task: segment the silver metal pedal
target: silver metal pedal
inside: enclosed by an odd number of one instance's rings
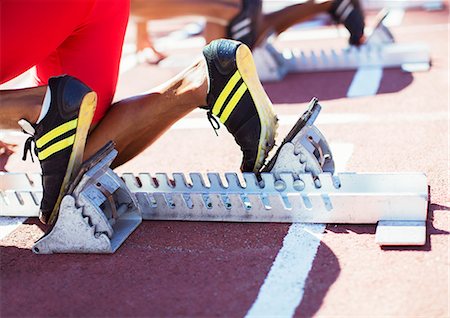
[[[109,143],[89,161],[85,163],[77,177],[62,200],[59,210],[59,215],[53,227],[47,234],[37,241],[33,247],[33,251],[38,254],[65,253],[113,253],[137,227],[141,223],[142,219],[137,202],[122,180],[109,167],[117,153],[112,143]]]
[[[281,173],[292,173],[296,174],[307,173],[311,173],[314,177],[324,172],[334,174],[334,160],[329,146],[325,138],[316,126],[314,126],[314,122],[318,116],[321,109],[317,98],[313,97],[307,109],[284,139],[276,153],[263,169],[262,172],[269,172],[277,176]]]

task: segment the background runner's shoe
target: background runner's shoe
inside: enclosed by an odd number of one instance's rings
[[[239,41],[245,44],[253,50],[256,40],[257,40],[255,30],[258,30],[259,20],[262,15],[262,0],[242,0],[241,6],[241,10],[237,16],[232,19],[227,29],[227,38]]]
[[[350,37],[349,42],[352,45],[358,45],[363,44],[365,23],[364,18],[364,14],[362,10],[360,5],[359,0],[335,0],[329,12],[335,21],[339,23],[343,23],[344,25],[350,33]]]
[[[219,118],[233,136],[243,152],[241,171],[258,172],[264,163],[268,153],[273,147],[277,124],[277,119],[274,113],[272,104],[265,92],[259,80],[250,50],[246,45],[236,41],[220,39],[211,42],[203,51],[207,64],[209,75],[209,90],[207,98],[208,119],[213,120],[212,114]]]
[[[39,159],[42,170],[43,197],[40,208],[40,220],[44,223],[53,223],[58,213],[59,205],[69,183],[81,165],[86,139],[96,105],[97,95],[91,89],[75,78],[68,76],[49,78],[47,92],[44,103],[50,99],[48,112],[39,123],[31,125],[23,119],[19,122],[26,132],[32,135],[25,144],[24,161],[29,150],[31,153],[31,141],[35,143],[35,152]]]

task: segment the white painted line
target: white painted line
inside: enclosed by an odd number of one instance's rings
[[[307,278],[317,251],[326,226],[325,224],[292,224],[289,229],[288,233],[283,241],[283,246],[279,252],[260,290],[256,300],[246,315],[247,318],[254,317],[292,317],[294,314],[303,297],[305,284]]]
[[[383,116],[371,115],[356,113],[334,114],[322,114],[317,118],[316,123],[318,125],[339,124],[362,123],[373,123],[380,122],[387,123],[410,122],[418,122],[441,121],[445,120],[448,116],[447,112],[438,112],[434,113],[415,113],[413,114],[393,113],[387,118]],[[172,130],[199,129],[212,129],[205,115],[204,117],[198,118],[193,118],[191,117],[182,119],[175,123],[171,128]],[[296,123],[299,118],[300,114],[296,115],[279,115],[278,117],[280,126],[291,126]]]
[[[311,268],[326,226],[325,224],[292,224],[286,236],[283,241],[283,245],[278,254],[264,282],[259,291],[257,298],[247,313],[246,317],[292,317],[294,314],[303,297],[306,280]],[[350,158],[353,151],[353,144],[331,144],[333,155],[337,158],[336,167],[342,172],[346,164]]]
[[[277,38],[280,41],[287,42],[305,40],[311,40],[328,39],[344,37],[349,37],[349,32],[344,28],[346,27],[337,26],[336,27],[323,29],[301,30],[289,30],[291,31],[281,33]]]
[[[335,169],[336,173],[342,172],[346,172],[346,167],[349,161],[354,150],[354,145],[350,143],[332,143],[330,146],[333,156],[335,163]]]
[[[419,122],[442,121],[448,117],[448,112],[429,112],[427,113],[412,113],[414,114],[394,113],[390,114],[389,118],[382,116],[372,115],[370,116],[366,114],[358,113],[332,114],[321,114],[317,119],[315,123],[318,125],[322,125],[335,124],[333,125],[356,123],[374,123],[378,122],[387,123],[410,122]],[[205,114],[203,118],[192,117],[184,118],[175,123],[171,128],[172,130],[199,129],[212,129],[210,124],[207,119]],[[278,115],[279,123],[280,126],[291,126],[296,123],[300,115]],[[0,138],[9,137],[26,137],[26,135],[22,132],[14,130],[0,130]],[[204,110],[200,110],[192,112],[198,114],[204,113]]]
[[[20,217],[0,217],[0,240],[1,240],[7,236],[12,232],[26,220],[28,218]]]
[[[369,115],[355,114],[349,113],[351,114],[323,114],[317,119],[316,124],[344,124],[360,122],[366,122],[370,120]],[[207,129],[211,128],[211,125],[207,119],[205,114],[205,118],[188,118],[182,119],[177,122],[173,125],[171,129]],[[300,115],[280,115],[278,117],[280,126],[291,126],[295,124],[299,118]]]
[[[394,9],[390,9],[389,11],[389,15],[384,19],[383,24],[388,27],[393,27],[401,25],[402,22],[405,14],[405,10],[401,8],[396,8]]]
[[[380,85],[383,73],[383,69],[380,67],[362,67],[357,70],[347,93],[347,97],[373,96],[377,93]]]

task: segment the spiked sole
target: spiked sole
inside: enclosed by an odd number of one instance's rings
[[[68,185],[81,166],[86,142],[86,140],[95,110],[97,101],[97,94],[94,92],[90,92],[85,95],[81,103],[73,148],[69,160],[65,176],[64,177],[56,203],[47,222],[49,224],[53,224],[57,217],[61,201],[66,192]]]
[[[257,74],[256,67],[250,50],[246,45],[242,44],[238,48],[236,54],[236,59],[237,67],[243,79],[246,84],[254,102],[261,121],[261,130],[257,156],[253,171],[254,172],[258,172],[264,164],[266,158],[269,152],[273,147],[275,143],[276,129],[277,131],[278,123],[277,118],[274,112],[272,103],[264,90]]]

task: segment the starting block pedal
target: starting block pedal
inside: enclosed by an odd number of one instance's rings
[[[280,52],[273,45],[273,37],[271,37],[261,46],[253,50],[253,54],[257,70],[261,81],[278,81],[282,79],[289,73],[355,70],[364,67],[371,67],[392,68],[401,67],[405,69],[418,70],[428,70],[430,66],[430,51],[427,45],[420,43],[396,43],[390,31],[383,23],[388,14],[387,10],[380,13],[378,21],[373,31],[368,37],[367,42],[359,47],[352,46],[338,51],[332,49],[327,51],[323,50],[318,52],[314,51],[307,52],[294,49],[286,49]]]
[[[67,193],[63,198],[59,210],[58,217],[51,230],[34,244],[33,251],[37,254],[68,253],[113,253],[137,227],[141,223],[142,219],[137,202],[122,180],[109,167],[111,163],[117,154],[113,143],[109,143],[88,161],[82,167],[77,177],[71,185]]]
[[[62,201],[57,220],[52,230],[38,241],[33,248],[34,253],[79,252],[113,253],[142,220],[212,221],[235,222],[280,222],[356,224],[378,224],[376,240],[380,245],[423,245],[425,241],[428,195],[427,177],[421,173],[399,174],[382,174],[334,173],[334,160],[327,142],[314,123],[321,109],[315,97],[306,111],[283,141],[279,149],[260,174],[246,173],[240,175],[233,173],[208,173],[205,179],[201,173],[184,174],[175,173],[170,176],[164,173],[135,175],[126,173],[119,177],[108,167],[117,153],[110,144],[85,165]],[[20,211],[28,211],[28,215],[23,216],[37,215],[39,204],[34,193],[40,191],[35,175],[28,177],[22,174],[1,173],[0,203],[2,216],[17,215],[16,208],[21,206]],[[22,196],[26,192],[33,200],[19,200],[18,192]]]

